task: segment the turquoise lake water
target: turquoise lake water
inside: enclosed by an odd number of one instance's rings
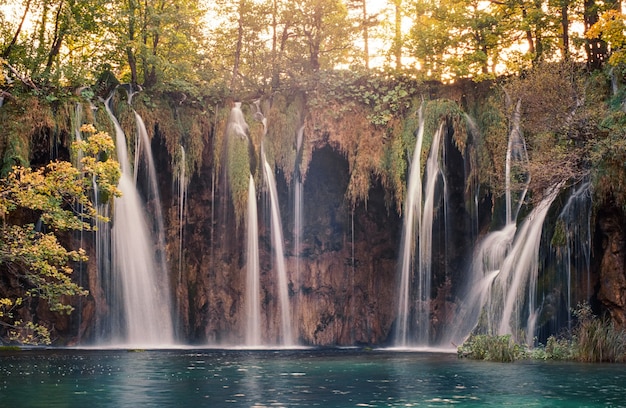
[[[553,362],[533,362],[497,363],[456,359],[456,354],[347,349],[268,351],[220,350],[163,350],[132,352],[123,350],[98,350],[36,349],[0,353],[0,407],[321,407],[434,407],[451,406],[474,407],[626,407],[626,364],[588,364]]]

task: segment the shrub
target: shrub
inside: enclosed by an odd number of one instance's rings
[[[457,353],[460,358],[467,358],[481,360],[486,360],[502,362],[511,362],[526,357],[526,347],[515,343],[510,335],[472,335],[459,347]]]
[[[573,354],[575,359],[584,362],[621,362],[626,361],[626,332],[622,329],[617,328],[613,322],[606,318],[599,318],[593,314],[589,304],[579,304],[574,312],[575,316],[578,320],[577,326],[573,329],[572,338],[574,346]]]

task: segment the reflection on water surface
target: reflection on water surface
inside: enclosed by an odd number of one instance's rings
[[[331,349],[327,350],[253,351],[233,350],[174,350],[131,352],[122,350],[25,350],[17,352],[0,351],[0,405],[4,407],[118,407],[122,406],[145,407],[379,407],[445,406],[574,407],[626,406],[626,366],[618,365],[541,362],[518,362],[510,364],[458,360],[455,354]]]

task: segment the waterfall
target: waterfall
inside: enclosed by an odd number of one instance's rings
[[[285,262],[283,232],[277,191],[276,182],[273,169],[268,163],[264,147],[264,139],[267,133],[267,121],[260,109],[260,102],[258,99],[253,105],[256,109],[255,118],[263,123],[263,138],[261,144],[261,159],[265,183],[269,194],[270,215],[272,244],[275,256],[275,265],[277,272],[277,287],[280,310],[280,327],[282,336],[279,345],[289,347],[294,345],[291,320],[291,310],[289,297],[288,280]]]
[[[295,259],[295,276],[293,277],[294,287],[297,293],[301,287],[301,280],[302,268],[301,263],[302,241],[304,230],[304,216],[303,218],[304,210],[304,188],[300,169],[300,165],[302,158],[302,150],[304,135],[304,124],[298,130],[296,137],[296,159],[294,165],[293,189],[294,193],[294,216],[293,223],[294,227],[293,236],[293,252]],[[300,308],[299,299],[296,295],[295,302],[295,314],[300,315]]]
[[[294,252],[293,250],[296,260],[296,274],[295,281],[299,283],[301,268],[300,261],[301,243],[303,232],[303,187],[302,178],[300,172],[300,162],[302,155],[302,148],[304,132],[304,125],[299,128],[296,137],[296,156],[294,172]]]
[[[143,185],[144,183],[138,183],[140,165],[143,163],[147,172],[145,183],[148,187],[146,195],[146,200],[150,200],[153,204],[150,209],[153,213],[154,219],[154,226],[152,232],[152,236],[156,237],[158,252],[157,261],[160,275],[167,280],[168,272],[167,263],[165,257],[165,230],[162,211],[160,195],[157,179],[157,175],[149,137],[143,120],[139,114],[133,110],[136,122],[137,136],[136,140],[135,161],[137,163],[134,169],[135,185]]]
[[[259,248],[259,235],[257,201],[256,189],[253,176],[251,172],[249,176],[246,221],[247,225],[246,244],[246,273],[245,304],[246,322],[245,343],[246,347],[258,347],[263,345],[261,329],[261,294]],[[241,102],[236,102],[231,110],[226,128],[226,135],[230,139],[248,140],[249,127],[241,109]],[[234,142],[227,139],[227,143]]]
[[[424,128],[423,104],[418,111],[419,119],[419,124],[416,136],[416,142],[413,154],[404,209],[404,218],[401,245],[400,279],[399,288],[398,308],[395,332],[395,346],[400,347],[409,347],[409,333],[412,328],[410,324],[410,318],[411,310],[410,303],[412,272],[414,265],[414,238],[417,232],[420,231],[422,202],[421,161],[421,152],[423,140]]]
[[[556,271],[550,286],[550,291],[543,294],[542,308],[552,313],[545,312],[544,320],[549,319],[552,325],[549,333],[555,333],[565,327],[571,329],[571,312],[576,302],[588,301],[592,294],[590,271],[591,245],[591,204],[590,181],[585,181],[572,190],[567,201],[556,220],[555,229],[550,246],[553,256],[550,261],[555,265]],[[574,293],[573,288],[580,288]]]
[[[122,197],[115,198],[111,232],[111,285],[106,285],[105,289],[117,291],[107,296],[111,301],[108,307],[114,310],[113,314],[120,317],[119,325],[112,334],[112,341],[128,346],[155,347],[171,345],[174,340],[170,301],[166,273],[155,259],[154,248],[156,243],[151,240],[148,226],[144,214],[146,212],[134,182],[126,145],[126,137],[119,123],[111,111],[111,95],[105,102],[105,108],[115,128],[116,138],[117,158],[122,171],[118,187],[122,193]]]
[[[531,344],[534,336],[537,308],[536,293],[539,264],[539,251],[544,220],[551,205],[558,194],[563,183],[559,183],[546,192],[544,199],[537,205],[525,220],[515,238],[510,251],[507,255],[494,282],[494,287],[495,296],[492,296],[489,308],[489,315],[498,326],[497,334],[507,334],[518,335],[521,331],[525,331],[527,344]],[[526,324],[522,323],[527,312]],[[522,310],[525,304],[527,311]]]
[[[254,179],[250,173],[249,181],[247,217],[247,266],[246,309],[247,322],[246,341],[246,345],[250,347],[256,347],[262,345],[260,326],[261,319],[260,314],[260,269],[259,256],[258,233],[258,219],[257,212],[256,193]]]
[[[291,323],[291,317],[288,287],[288,281],[285,263],[283,237],[276,185],[273,170],[267,161],[264,153],[262,149],[262,158],[264,169],[265,178],[269,192],[271,216],[271,232],[277,272],[278,288],[280,307],[282,340],[280,344],[283,346],[293,346],[293,339]]]
[[[539,247],[544,219],[560,188],[560,184],[547,191],[543,201],[536,206],[518,230],[516,221],[527,192],[530,176],[525,170],[528,160],[525,142],[520,128],[521,104],[518,100],[513,113],[505,160],[505,225],[499,230],[493,231],[483,238],[474,251],[466,285],[459,304],[459,309],[443,340],[443,345],[461,344],[469,333],[474,330],[491,334],[510,334],[517,335],[519,330],[526,330],[526,334],[532,339],[536,317],[536,284],[539,265]],[[526,325],[522,322],[525,313],[527,317]],[[522,310],[524,303],[527,307],[527,313]],[[517,181],[518,188],[514,188],[513,181]]]
[[[181,154],[179,170],[177,175],[178,189],[178,213],[179,235],[178,262],[179,261],[178,269],[179,277],[179,283],[183,282],[182,281],[183,255],[183,234],[184,222],[185,206],[187,199],[187,189],[186,166],[186,157],[184,148],[181,144],[180,149],[180,154]]]
[[[433,225],[436,195],[435,197],[437,183],[440,178],[441,173],[439,155],[440,157],[440,143],[444,129],[444,124],[442,123],[434,134],[429,156],[426,163],[424,193],[424,201],[421,225],[419,236],[419,264],[417,293],[416,296],[417,301],[415,314],[417,322],[416,335],[416,345],[421,346],[426,346],[429,344],[430,332],[430,328],[432,261],[432,245]]]
[[[514,222],[524,201],[528,185],[528,174],[522,169],[520,173],[513,173],[516,162],[524,165],[528,163],[528,156],[525,143],[520,129],[521,109],[521,99],[516,104],[512,119],[512,128],[509,136],[506,154],[505,169],[505,191],[506,223],[510,223]],[[512,183],[515,179],[521,178],[520,182],[524,183],[524,187],[518,193],[517,204],[513,212],[514,193]]]

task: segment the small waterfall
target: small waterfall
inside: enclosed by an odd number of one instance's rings
[[[507,255],[494,282],[494,286],[489,309],[489,316],[498,326],[497,334],[511,334],[515,336],[525,331],[527,344],[531,344],[534,336],[537,311],[536,293],[539,264],[539,251],[544,220],[550,207],[560,190],[562,183],[560,183],[546,192],[544,199],[537,205],[526,219],[516,236],[510,251]],[[524,315],[528,316],[524,325]]]
[[[301,287],[302,266],[301,261],[302,243],[304,223],[304,188],[302,178],[300,171],[300,165],[302,158],[302,151],[304,135],[304,124],[298,130],[296,136],[296,159],[294,163],[293,190],[294,197],[293,208],[293,255],[295,259],[295,273],[292,279],[295,292],[298,294]],[[299,297],[295,295],[294,313],[301,316]]]
[[[179,279],[180,284],[182,281],[183,257],[183,235],[184,223],[185,207],[187,200],[187,188],[186,163],[186,157],[184,148],[181,144],[180,149],[180,164],[177,176],[178,190],[178,211],[179,237],[178,259],[179,263],[178,267]]]
[[[81,103],[77,102],[75,106],[74,115],[72,119],[74,132],[74,141],[78,142],[82,141],[82,134],[81,130],[82,124],[83,108]],[[83,261],[80,261],[78,267],[78,285],[84,288],[84,266]],[[80,170],[82,166],[83,153],[81,149],[77,150],[75,159],[73,165]],[[83,299],[81,296],[78,301],[78,307],[77,314],[79,323],[77,327],[81,327],[82,323],[82,315]],[[82,228],[79,232],[79,248],[84,248],[84,232]],[[77,342],[80,343],[82,334],[79,329]],[[96,201],[94,206],[94,207],[98,206]],[[81,214],[81,222],[84,220]],[[80,212],[82,213],[82,208]]]
[[[515,165],[517,163],[524,165],[528,163],[528,156],[525,143],[520,129],[521,109],[521,99],[516,104],[512,119],[512,128],[509,137],[506,155],[505,168],[506,221],[506,223],[514,222],[524,201],[528,185],[528,175],[523,168],[517,169]],[[524,187],[517,193],[517,197],[513,197],[514,193],[512,184],[514,180],[524,183]],[[516,204],[514,209],[513,204]]]
[[[145,211],[132,176],[132,172],[126,147],[126,137],[119,123],[111,111],[111,95],[105,102],[105,108],[116,129],[117,156],[122,172],[118,186],[123,196],[115,199],[111,233],[111,253],[112,257],[111,272],[111,285],[106,285],[105,289],[112,290],[116,293],[107,297],[112,300],[108,307],[112,309],[122,308],[119,312],[112,314],[120,316],[120,324],[112,334],[112,341],[131,346],[154,347],[172,345],[174,340],[171,316],[170,298],[167,292],[167,277],[155,258],[154,249],[155,243],[151,240],[148,226],[144,217]]]
[[[82,135],[81,129],[82,125],[83,107],[81,102],[77,102],[75,106],[74,115],[72,119],[73,123],[74,133],[74,140],[79,142],[83,140]],[[78,150],[76,158],[74,165],[80,167],[83,156],[82,150]]]
[[[165,256],[165,230],[162,211],[160,195],[157,179],[157,175],[149,137],[143,120],[139,114],[133,110],[136,121],[137,136],[136,140],[135,161],[137,163],[134,169],[135,185],[147,185],[146,200],[152,201],[151,211],[154,211],[154,226],[151,235],[156,238],[159,250],[157,258],[159,270],[159,274],[167,280],[168,272],[167,264]],[[140,166],[143,163],[147,173],[145,183],[143,179],[138,181]]]
[[[424,128],[423,104],[418,111],[419,119],[419,125],[416,136],[416,142],[413,154],[404,209],[404,219],[401,244],[400,280],[399,287],[398,310],[395,332],[395,347],[409,347],[409,334],[412,329],[410,322],[411,309],[410,304],[412,273],[414,266],[414,239],[417,232],[421,230],[422,189],[421,174],[421,152],[423,140]]]
[[[300,162],[302,155],[302,150],[304,131],[304,126],[301,126],[297,132],[296,147],[296,157],[294,173],[294,253],[296,260],[296,274],[295,281],[299,282],[301,270],[300,258],[303,230],[303,187],[302,178],[300,172]]]
[[[267,133],[267,118],[264,117],[260,109],[260,101],[256,101],[253,106],[256,108],[255,117],[262,122],[264,128],[263,139],[261,145],[261,158],[264,174],[264,178],[269,195],[270,215],[272,241],[275,258],[275,264],[277,271],[277,288],[279,301],[281,320],[281,332],[282,336],[279,345],[288,347],[294,345],[291,320],[291,311],[288,286],[288,280],[285,262],[283,232],[277,191],[276,182],[273,169],[267,161],[264,145],[264,139]]]
[[[550,319],[552,326],[550,332],[554,333],[565,327],[571,330],[571,312],[576,302],[589,301],[592,294],[590,271],[591,247],[591,204],[590,181],[585,181],[572,191],[565,205],[561,211],[556,221],[555,229],[550,245],[553,256],[550,263],[555,265],[556,270],[549,292],[543,294],[542,307],[551,312],[545,314],[544,319]],[[577,292],[573,292],[573,288],[578,288]]]
[[[435,211],[436,187],[441,175],[440,162],[440,144],[445,125],[442,123],[434,134],[429,156],[427,160],[425,173],[424,202],[419,239],[419,267],[418,278],[416,314],[418,326],[416,332],[416,344],[420,346],[426,346],[429,344],[430,332],[430,310],[432,267],[432,243],[434,212]]]
[[[467,335],[478,326],[477,331],[493,334],[499,334],[503,331],[508,333],[512,332],[509,326],[513,311],[512,308],[516,301],[523,301],[523,282],[528,281],[529,275],[535,274],[538,267],[538,254],[532,250],[538,248],[544,218],[550,205],[558,193],[558,188],[546,195],[546,199],[536,207],[526,220],[518,235],[516,220],[525,198],[530,177],[525,170],[528,159],[525,142],[520,129],[521,103],[518,101],[513,112],[505,162],[505,224],[502,229],[491,232],[481,241],[474,252],[461,302],[453,323],[444,337],[443,345],[461,344]],[[516,317],[514,327],[522,327]],[[532,283],[536,286],[536,277]]]
[[[246,320],[245,347],[258,347],[263,346],[263,342],[261,330],[261,293],[259,247],[259,235],[257,201],[256,189],[253,175],[250,172],[249,176],[246,221],[247,225],[246,244],[246,275],[245,302]],[[236,102],[231,110],[226,128],[227,143],[237,141],[247,141],[249,128],[241,108],[241,102]]]
[[[246,313],[247,319],[246,346],[253,347],[257,347],[262,345],[260,326],[261,322],[260,303],[260,269],[259,256],[258,233],[258,221],[256,195],[254,179],[251,174],[249,180],[247,218],[247,262]]]
[[[283,346],[293,346],[294,344],[291,323],[291,316],[288,287],[288,281],[285,263],[284,252],[284,244],[280,214],[280,210],[278,206],[278,199],[275,179],[272,168],[267,161],[263,152],[262,157],[264,168],[264,172],[270,197],[271,215],[271,232],[276,264],[280,307],[281,321],[281,328],[282,338],[280,344]]]

